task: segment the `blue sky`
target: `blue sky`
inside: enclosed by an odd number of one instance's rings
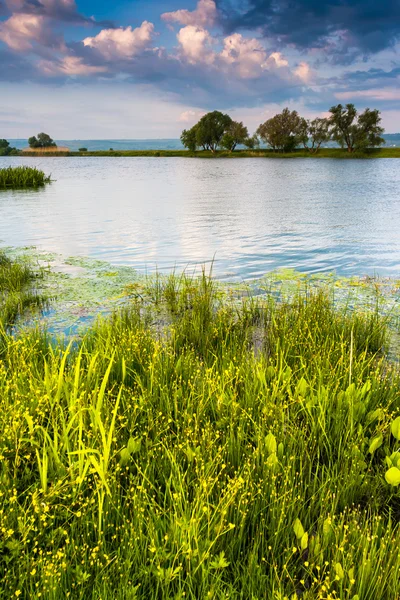
[[[205,112],[215,108],[229,112],[235,119],[243,120],[253,132],[260,123],[285,107],[295,108],[306,117],[324,115],[332,104],[354,102],[358,108],[378,108],[382,111],[383,123],[388,132],[400,132],[400,0],[204,0],[114,0],[0,0],[0,137],[26,137],[40,130],[48,131],[54,138],[139,138],[178,137],[182,129],[191,125]]]

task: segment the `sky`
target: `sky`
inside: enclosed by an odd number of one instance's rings
[[[261,123],[287,106],[308,118],[326,115],[333,104],[353,102],[361,111],[367,107],[381,109],[383,125],[388,133],[400,132],[400,0],[112,0],[0,0],[0,138],[24,138],[44,130],[56,139],[149,138],[176,138],[209,110],[221,110],[244,122],[252,134]]]

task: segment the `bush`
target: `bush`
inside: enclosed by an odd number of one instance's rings
[[[79,152],[87,152],[88,150],[87,148],[83,147],[81,148],[79,148]]]

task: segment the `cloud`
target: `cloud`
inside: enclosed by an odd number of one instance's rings
[[[194,124],[196,122],[205,114],[204,111],[186,110],[181,113],[179,117],[178,122],[185,123],[192,123]]]
[[[81,23],[94,23],[94,20],[85,17],[78,12],[75,0],[4,0],[9,11],[14,14],[21,14],[48,17],[55,20],[64,22]]]
[[[85,64],[82,57],[72,56],[67,56],[58,61],[52,61],[48,60],[40,61],[38,67],[44,74],[52,77],[62,75],[69,77],[82,76],[87,76],[96,74],[105,73],[108,69],[104,66],[97,66]]]
[[[351,102],[355,98],[369,99],[369,98],[380,101],[400,101],[400,88],[391,89],[385,88],[387,89],[372,89],[352,91],[340,92],[336,93],[335,96],[337,99]]]
[[[24,55],[12,52],[7,48],[0,48],[0,81],[7,81],[11,82],[18,81],[22,81],[35,78],[37,76],[35,67],[32,64]]]
[[[121,27],[116,29],[104,29],[94,37],[88,37],[83,40],[83,45],[94,48],[108,60],[117,59],[115,58],[129,59],[141,53],[148,47],[152,40],[154,35],[154,25],[148,21],[144,21],[141,26],[134,29],[130,26],[125,28]]]
[[[332,54],[333,62],[345,62],[349,53],[353,57],[357,54],[370,54],[392,46],[400,37],[400,2],[396,0],[334,0],[264,0],[247,0],[246,4],[237,0],[215,0],[226,31],[236,31],[241,29],[262,31],[265,36],[283,45],[290,44],[300,49],[319,48],[322,52],[326,47]]]
[[[178,23],[185,26],[204,27],[213,26],[217,17],[217,10],[215,0],[199,0],[196,8],[193,12],[186,9],[179,10],[172,12],[168,12],[161,15],[161,18],[168,23]]]
[[[13,15],[7,20],[0,23],[0,40],[4,42],[11,49],[17,51],[26,51],[32,48],[33,42],[41,44],[45,41],[48,42],[50,38],[54,38],[48,28],[48,22],[46,17],[30,14],[18,13]]]
[[[212,38],[209,32],[202,28],[193,25],[189,25],[179,30],[177,37],[180,46],[181,56],[191,64],[202,63],[212,64],[215,59],[215,55],[212,49]]]
[[[282,56],[281,52],[274,52],[270,55],[269,59],[274,60],[277,67],[284,67],[289,65],[288,61]]]
[[[202,64],[212,68],[216,71],[229,73],[234,77],[242,79],[253,79],[261,76],[267,72],[284,68],[288,71],[288,62],[279,51],[268,54],[261,42],[255,38],[247,38],[237,32],[221,40],[224,48],[218,53],[214,49],[221,41],[213,37],[206,29],[189,25],[181,29],[177,35],[180,48],[179,56],[181,60],[186,60],[189,64],[196,65]],[[305,75],[306,63],[301,74]]]
[[[251,78],[259,75],[260,71],[267,67],[267,54],[265,49],[259,41],[254,38],[244,38],[240,33],[235,33],[224,39],[224,47],[220,55],[223,60],[236,67],[239,76],[246,78]]]
[[[311,75],[311,70],[309,65],[304,61],[302,61],[297,67],[294,71],[295,75],[299,77],[303,82],[307,83],[310,81]]]

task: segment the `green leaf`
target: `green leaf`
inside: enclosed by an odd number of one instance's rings
[[[293,528],[293,529],[296,536],[297,540],[301,540],[305,533],[304,529],[301,522],[297,517],[294,523]]]
[[[272,453],[267,459],[266,464],[268,468],[275,468],[279,463],[276,453]]]
[[[210,568],[216,570],[223,569],[227,567],[230,563],[226,560],[224,551],[222,551],[215,560],[210,563]]]
[[[302,377],[299,381],[296,387],[296,391],[300,396],[305,397],[306,394],[309,386],[305,379]]]
[[[395,451],[390,457],[391,458],[387,457],[387,460],[391,461],[389,466],[395,466],[399,468],[400,470],[400,453],[399,451]]]
[[[324,537],[329,538],[333,530],[331,523],[331,520],[328,518],[324,520],[323,527],[323,531]]]
[[[386,480],[388,484],[392,486],[396,486],[400,485],[400,470],[396,467],[392,467],[386,472],[385,477]]]
[[[266,449],[269,455],[276,453],[277,449],[277,444],[275,436],[271,433],[270,433],[266,436],[265,441],[265,443]]]
[[[372,437],[369,448],[369,453],[372,454],[382,445],[383,441],[383,435],[381,434],[378,435],[373,438]]]
[[[121,466],[125,466],[128,464],[130,457],[130,453],[128,449],[127,448],[123,448],[120,453],[120,464]]]
[[[307,549],[308,545],[308,534],[309,533],[305,532],[302,537],[300,543],[302,551],[303,550]]]
[[[284,446],[282,442],[278,444],[277,455],[280,461],[281,459],[282,461],[284,454]]]
[[[340,563],[336,563],[335,565],[335,569],[336,575],[340,578],[338,579],[343,579],[344,577],[344,572],[342,567]]]
[[[141,442],[140,438],[133,438],[131,437],[128,442],[127,447],[128,450],[131,455],[135,454],[139,452],[140,452],[141,446]]]
[[[400,416],[399,416],[392,422],[391,427],[391,431],[393,436],[398,440],[400,440]]]

